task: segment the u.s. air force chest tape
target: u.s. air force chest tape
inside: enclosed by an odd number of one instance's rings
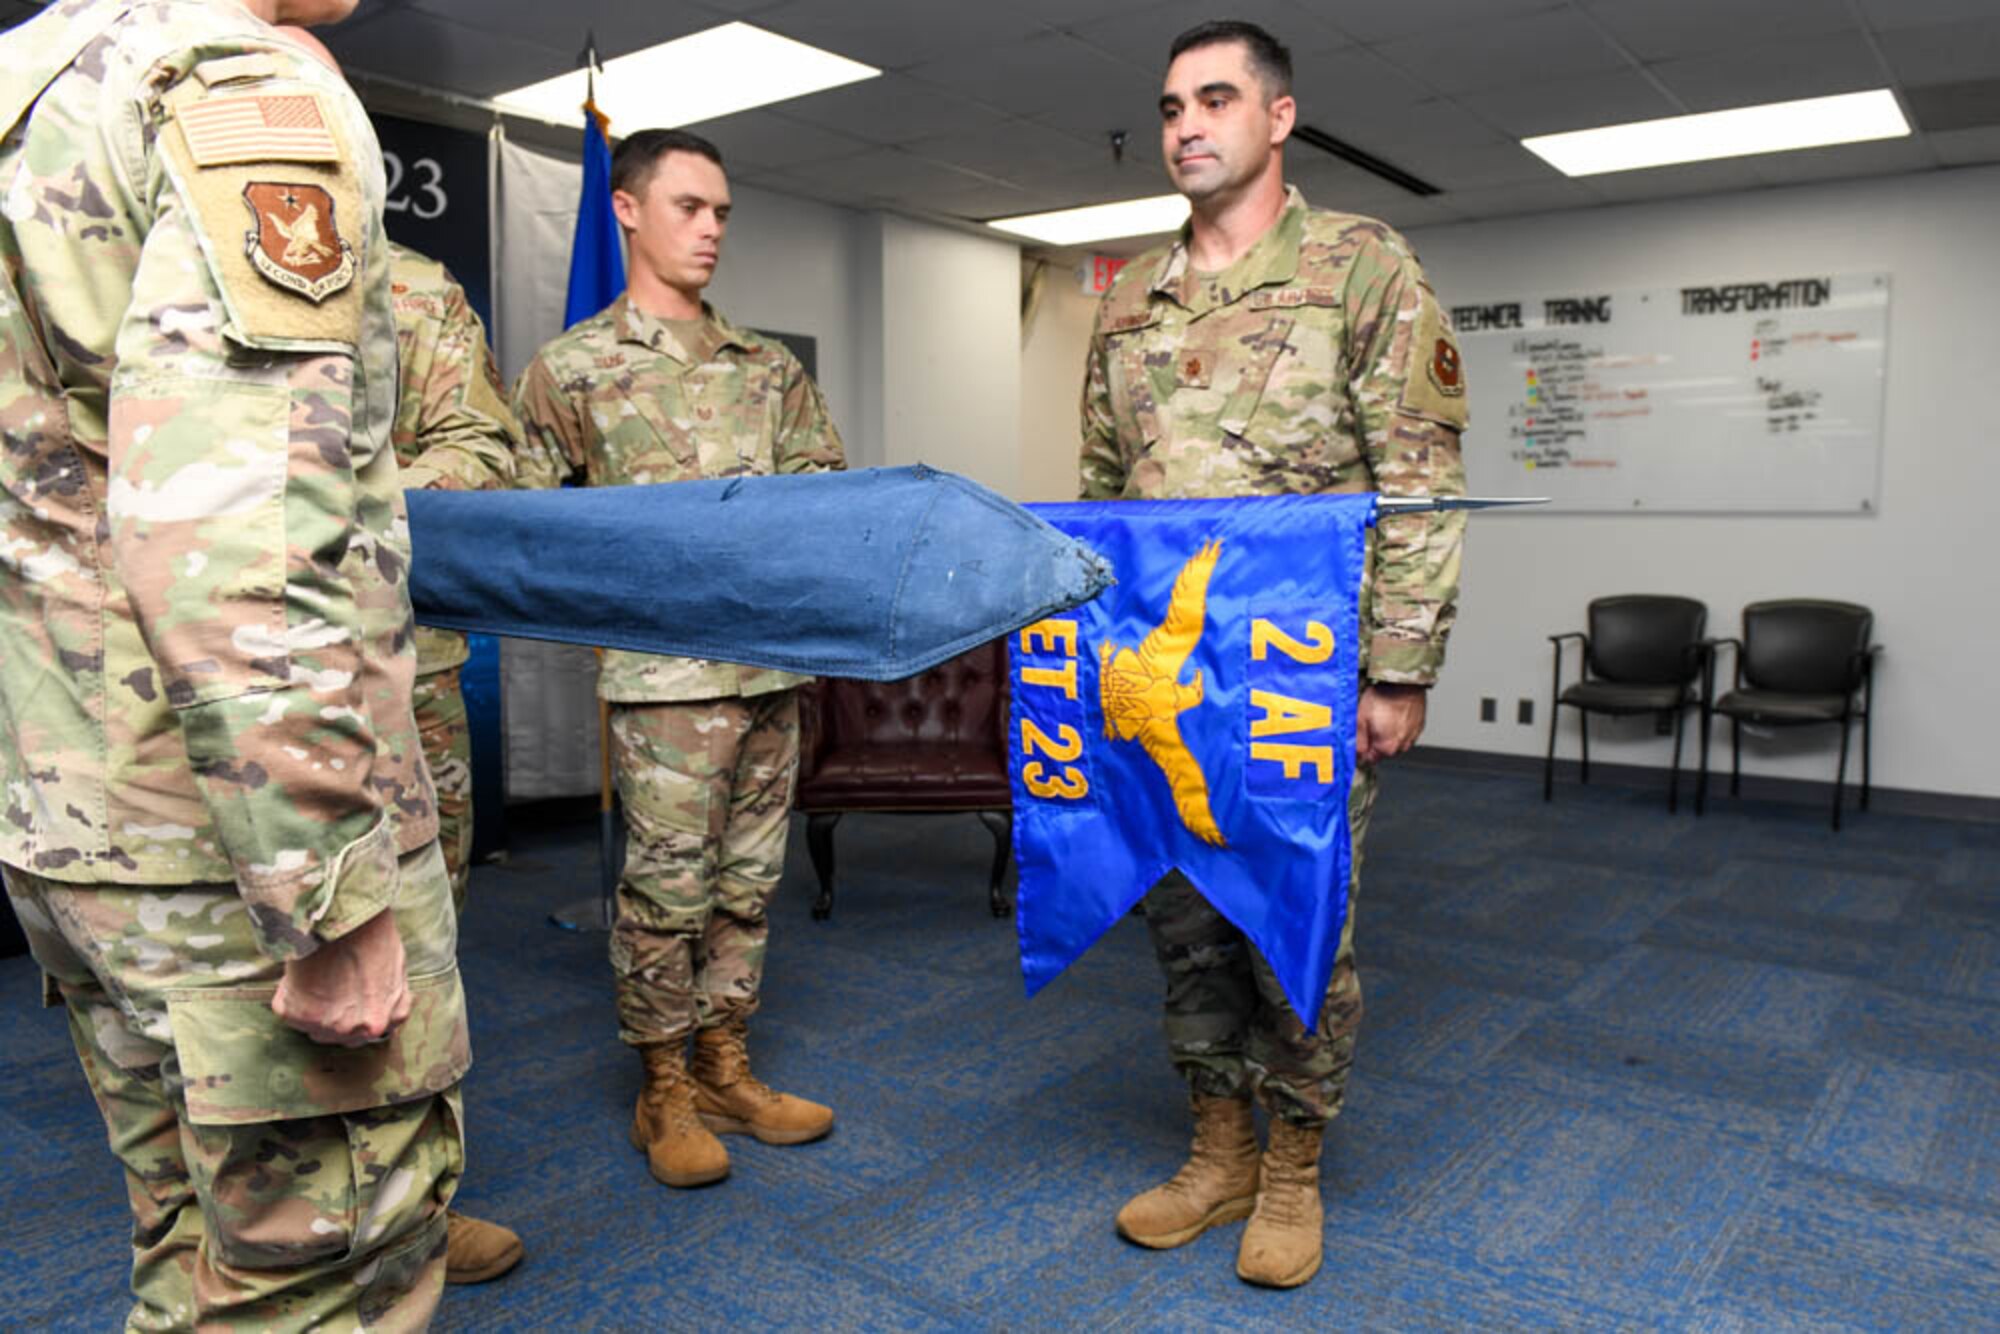
[[[166,97],[168,117],[159,137],[175,187],[194,212],[200,239],[225,305],[232,333],[250,345],[305,349],[314,344],[358,345],[362,313],[359,246],[367,228],[363,187],[335,108],[327,95],[300,81],[276,77],[284,67],[272,54],[250,53],[205,63]]]

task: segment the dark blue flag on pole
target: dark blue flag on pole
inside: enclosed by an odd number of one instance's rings
[[[594,86],[585,106],[582,189],[572,247],[564,319],[566,329],[608,307],[624,290],[626,282],[622,235],[611,203],[611,151],[608,140],[608,119],[595,107]]]
[[[1011,635],[1013,833],[1019,865],[1018,924],[1024,979],[1032,995],[1098,939],[1166,872],[1177,867],[1262,952],[1306,1027],[1315,1027],[1345,919],[1351,857],[1347,813],[1358,689],[1358,594],[1375,495],[1034,505],[1030,510],[1109,559],[1119,582],[1090,603]]]

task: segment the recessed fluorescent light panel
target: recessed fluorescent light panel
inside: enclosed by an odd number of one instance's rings
[[[1149,235],[1177,230],[1189,217],[1189,204],[1182,195],[1170,194],[1107,204],[993,220],[988,225],[1001,231],[1057,246],[1082,244],[1096,241]]]
[[[596,82],[596,104],[610,119],[616,133],[651,127],[680,127],[879,76],[880,70],[742,22],[733,22],[606,61]],[[495,101],[507,109],[543,120],[581,126],[587,74],[582,69],[497,95]]]
[[[1571,177],[1906,136],[1911,132],[1894,95],[1887,88],[1873,91],[1768,104],[1533,137],[1521,140],[1523,146]]]

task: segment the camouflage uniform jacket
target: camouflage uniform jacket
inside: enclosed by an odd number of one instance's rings
[[[1363,217],[1309,208],[1294,187],[1279,220],[1227,271],[1212,276],[1191,271],[1186,237],[1130,262],[1100,305],[1089,350],[1082,404],[1081,494],[1085,499],[1198,497],[1378,491],[1390,495],[1463,494],[1459,437],[1467,422],[1464,380],[1453,333],[1406,242],[1386,225]],[[1385,517],[1374,535],[1362,606],[1364,671],[1372,681],[1426,684],[1435,681],[1455,612],[1463,515]]]
[[[237,884],[268,954],[288,959],[341,935],[396,901],[399,854],[436,837],[434,802],[413,722],[407,522],[389,432],[395,397],[395,348],[384,235],[381,157],[366,115],[342,82],[240,7],[222,0],[63,0],[0,38],[7,79],[0,102],[0,528],[7,577],[0,579],[0,860],[70,882]]]
[[[442,263],[392,241],[388,247],[399,361],[397,409],[391,435],[406,489],[507,489],[513,487],[520,432],[490,355],[485,329],[461,287]],[[461,665],[469,655],[464,634],[419,625],[415,637],[419,676],[431,675]]]
[[[662,483],[705,478],[833,470],[845,466],[842,445],[818,388],[786,347],[732,325],[706,304],[697,344],[685,347],[668,326],[622,297],[599,315],[581,322],[540,349],[515,387],[515,407],[528,436],[519,472],[524,485],[554,485],[575,476],[593,486]],[[597,693],[613,702],[664,702],[752,696],[793,687],[808,678],[780,671],[614,650],[605,652]]]

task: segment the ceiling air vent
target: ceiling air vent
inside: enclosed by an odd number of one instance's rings
[[[1420,197],[1434,196],[1443,193],[1440,188],[1392,164],[1310,125],[1300,124],[1293,129],[1293,138],[1368,172]]]

